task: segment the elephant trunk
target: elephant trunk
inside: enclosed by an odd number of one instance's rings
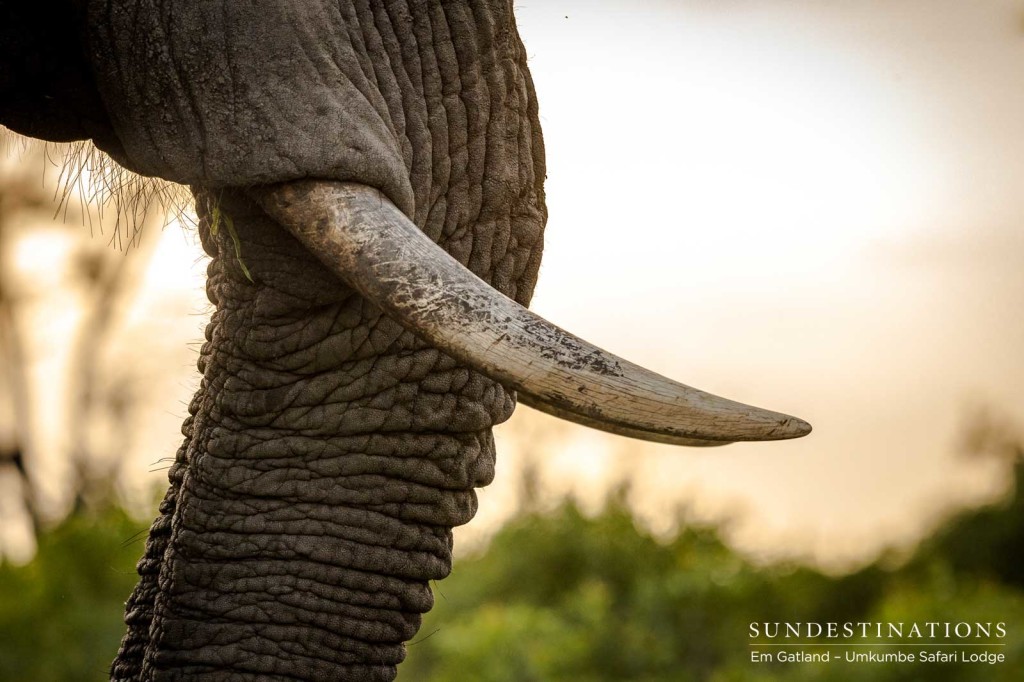
[[[490,427],[508,418],[515,403],[499,384],[462,366],[408,332],[338,280],[286,232],[240,195],[198,192],[197,200],[204,246],[212,256],[207,291],[215,307],[199,362],[203,378],[184,429],[186,438],[171,472],[171,486],[139,567],[142,580],[128,603],[128,631],[112,672],[113,680],[215,679],[325,679],[390,680],[432,599],[428,581],[445,577],[451,569],[452,527],[468,522],[477,509],[474,489],[493,478],[494,450]]]

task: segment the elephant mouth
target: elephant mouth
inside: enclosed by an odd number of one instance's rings
[[[809,434],[812,426],[798,418],[728,400],[669,379],[597,347],[547,321],[489,286],[430,239],[381,192],[362,184],[325,181],[300,181],[250,190],[263,209],[293,235],[339,277],[410,330],[463,363],[517,392],[522,402],[560,418],[621,435],[657,442],[690,446],[715,446],[732,442],[791,439]]]

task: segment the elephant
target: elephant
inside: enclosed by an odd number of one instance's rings
[[[509,0],[249,1],[60,0],[50,3],[5,3],[0,18],[0,124],[21,135],[52,141],[88,140],[130,172],[191,187],[203,246],[209,257],[207,292],[213,308],[198,362],[201,382],[182,429],[184,440],[169,471],[170,484],[138,565],[139,583],[125,606],[126,633],[110,673],[112,680],[391,680],[433,599],[429,583],[447,576],[452,566],[452,528],[470,521],[478,507],[474,489],[492,481],[496,459],[491,428],[509,418],[518,400],[566,419],[631,437],[692,446],[800,437],[811,427],[797,418],[736,403],[666,379],[589,344],[527,310],[539,269],[545,223],[545,161],[537,98]]]

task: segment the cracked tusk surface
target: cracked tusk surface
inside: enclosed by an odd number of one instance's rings
[[[801,419],[728,400],[673,381],[605,351],[545,320],[489,286],[422,233],[420,229],[380,192],[364,185],[323,181],[299,181],[250,191],[263,208],[343,280],[419,336],[473,368],[519,393],[521,402],[561,418],[617,434],[656,442],[693,446],[721,445],[733,441],[780,440],[809,434],[811,426]]]

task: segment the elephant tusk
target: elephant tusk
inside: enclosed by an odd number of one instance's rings
[[[724,399],[676,382],[598,348],[548,322],[489,286],[437,245],[378,190],[359,184],[321,181],[300,181],[250,190],[266,212],[287,229],[339,277],[415,333],[462,362],[519,393],[524,403],[564,419],[618,434],[656,442],[694,446],[722,445],[729,442],[796,438],[808,434],[812,427],[803,420]]]

